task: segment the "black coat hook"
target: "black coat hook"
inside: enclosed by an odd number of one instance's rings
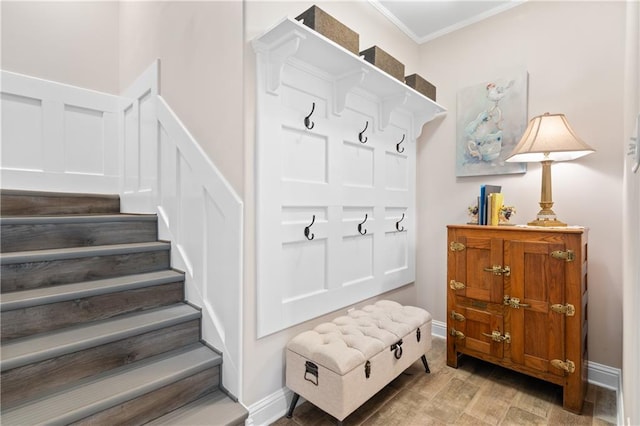
[[[315,215],[313,215],[311,224],[305,227],[304,232],[305,237],[309,240],[313,240],[315,236],[316,235],[312,233],[311,236],[309,236],[310,232],[310,227],[314,224],[315,220]]]
[[[368,214],[365,214],[365,217],[363,222],[358,224],[358,231],[361,235],[365,235],[367,232],[366,228],[363,233],[362,228],[362,227],[367,220],[368,216]]]
[[[402,217],[399,221],[397,221],[395,226],[397,231],[399,232],[403,232],[405,229],[403,225],[401,229],[400,226],[400,222],[404,221],[405,215],[403,212]]]
[[[396,149],[398,153],[403,153],[405,149],[403,148],[405,147],[400,148],[400,145],[404,142],[405,138],[405,136],[407,135],[403,134],[402,140],[396,144]]]
[[[309,115],[304,118],[304,124],[306,128],[310,130],[313,129],[313,128],[315,124],[314,122],[311,122],[310,118],[313,113],[315,109],[315,102],[313,102],[312,105],[312,109]]]
[[[360,132],[359,133],[358,138],[361,143],[366,143],[368,139],[366,136],[363,136],[364,132],[367,130],[368,126],[368,121],[366,121],[366,124],[364,129]]]

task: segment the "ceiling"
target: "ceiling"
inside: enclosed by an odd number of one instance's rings
[[[487,18],[521,4],[527,0],[495,0],[491,1],[477,0],[368,0],[375,7],[410,37],[419,44],[423,43]]]

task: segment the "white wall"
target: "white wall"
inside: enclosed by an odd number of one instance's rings
[[[527,174],[455,178],[455,141],[456,93],[462,88],[523,71],[529,72],[529,117],[547,112],[564,113],[578,135],[596,150],[594,154],[572,162],[557,163],[552,166],[554,209],[560,219],[571,224],[589,226],[589,282],[588,328],[589,360],[617,368],[621,367],[622,305],[621,221],[622,217],[622,146],[619,142],[623,137],[624,2],[534,2],[526,3],[501,14],[423,45],[420,50],[421,63],[420,72],[437,86],[439,102],[451,111],[438,126],[428,126],[418,146],[418,223],[424,224],[419,235],[417,283],[419,304],[427,307],[437,320],[444,321],[446,309],[446,224],[467,222],[466,207],[473,204],[481,183],[502,185],[506,203],[517,206],[516,223],[525,223],[534,218],[539,208],[541,166],[530,162]]]
[[[284,349],[288,341],[297,334],[336,316],[336,313],[327,315],[260,339],[256,338],[255,243],[255,193],[254,170],[255,78],[256,60],[250,41],[287,16],[294,18],[314,4],[359,33],[361,50],[376,44],[405,64],[407,75],[417,71],[417,45],[366,2],[351,2],[297,1],[275,2],[250,1],[245,4],[245,168],[245,279],[244,390],[243,402],[249,406],[255,404],[281,390],[284,386]],[[409,285],[383,296],[407,304],[415,304],[415,286]],[[358,306],[373,302],[369,299]]]
[[[1,69],[114,94],[118,94],[118,18],[119,2],[87,2],[4,1],[0,3],[1,19]]]
[[[640,424],[640,407],[638,403],[640,399],[640,326],[640,309],[640,265],[637,261],[640,257],[640,181],[640,170],[633,174],[633,157],[629,156],[625,164],[624,194],[625,198],[624,219],[624,279],[623,364],[623,388],[625,424]],[[640,124],[635,120],[640,120],[640,2],[628,2],[627,6],[626,37],[627,35],[625,84],[627,88],[625,95],[625,137],[621,144],[623,149],[626,149],[632,138],[640,139]]]
[[[237,192],[243,194],[243,168],[242,75],[243,5],[241,1],[225,1],[202,2],[162,1],[120,2],[119,43],[120,61],[119,74],[120,90],[124,90],[156,59],[160,58],[160,93]]]
[[[160,92],[239,194],[243,189],[242,56],[243,29],[242,2],[231,0],[210,2],[160,1],[34,1],[1,1],[1,69],[115,94],[122,93],[156,58],[161,60]]]

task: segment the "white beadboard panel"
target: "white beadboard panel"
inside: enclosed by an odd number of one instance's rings
[[[287,181],[310,183],[327,183],[328,175],[328,141],[326,137],[312,134],[301,129],[299,130],[283,127],[282,134],[282,180]]]
[[[157,132],[159,145],[155,151],[160,158],[153,159],[158,166],[159,183],[153,199],[161,220],[161,237],[172,241],[172,266],[185,269],[186,274],[187,300],[203,309],[202,338],[223,353],[222,376],[223,386],[234,395],[241,395],[242,365],[242,274],[243,204],[239,197],[163,99],[157,95],[155,106]]]
[[[2,117],[2,169],[9,169],[43,171],[44,167],[44,149],[42,100],[6,93],[2,93],[1,97]]]
[[[123,122],[121,132],[124,171],[120,189],[122,210],[126,212],[145,213],[153,213],[157,212],[158,168],[160,135],[158,133],[156,106],[158,96],[159,62],[157,61],[152,64],[124,91],[121,109],[125,113],[120,117]]]
[[[348,267],[342,269],[341,285],[345,286],[365,281],[374,279],[374,234],[348,236],[343,238],[342,245],[342,254],[344,258],[353,259],[348,263]]]
[[[142,191],[153,191],[157,190],[158,170],[158,127],[155,119],[155,101],[153,97],[153,93],[149,91],[142,96],[138,102],[139,106],[140,134],[139,147],[140,151],[139,160],[139,189]]]
[[[307,241],[287,242],[283,244],[281,249],[282,257],[281,261],[282,269],[282,293],[283,303],[287,303],[291,301],[311,295],[326,291],[328,286],[327,267],[327,239],[318,236],[312,241]]]
[[[374,151],[373,147],[348,141],[344,141],[343,150],[343,160],[346,167],[343,167],[343,185],[360,188],[374,188]]]
[[[131,103],[123,110],[122,124],[123,128],[122,131],[124,143],[124,148],[123,187],[122,192],[126,194],[136,192],[138,188],[139,177],[138,175],[139,171],[138,167],[139,161],[138,135],[139,122],[138,103]],[[126,206],[126,199],[122,199],[123,211],[128,211],[128,206]]]
[[[174,141],[169,136],[165,128],[160,125],[159,134],[158,165],[159,169],[158,188],[158,214],[164,229],[160,228],[160,238],[170,239],[170,234],[169,230],[173,225],[173,219],[177,217],[176,201],[177,199],[177,185],[176,168],[177,149]]]
[[[15,189],[84,192],[117,193],[120,177],[118,115],[120,97],[10,72],[2,70],[2,177],[3,187]]]
[[[67,105],[64,108],[64,129],[65,127],[64,139],[65,171],[75,173],[98,174],[104,173],[104,155],[105,139],[103,123],[105,114],[101,111]]]
[[[394,190],[407,191],[409,188],[409,166],[407,163],[407,155],[394,152],[386,152],[385,159],[385,189],[390,190]]]
[[[173,238],[181,250],[188,274],[193,276],[199,287],[198,291],[202,294],[202,277],[198,276],[201,272],[203,243],[203,237],[202,228],[204,223],[203,212],[204,188],[199,176],[180,149],[178,149],[177,162],[178,167],[177,176],[177,228]]]

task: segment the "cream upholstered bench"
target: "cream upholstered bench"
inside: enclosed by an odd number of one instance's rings
[[[431,315],[423,309],[411,306],[404,306],[396,302],[383,300],[353,311],[330,322],[321,324],[311,330],[299,334],[288,343],[286,353],[286,385],[295,393],[286,417],[291,418],[300,395],[310,402],[334,417],[340,422],[417,360],[421,358],[427,373],[430,373],[425,354],[431,348]]]

